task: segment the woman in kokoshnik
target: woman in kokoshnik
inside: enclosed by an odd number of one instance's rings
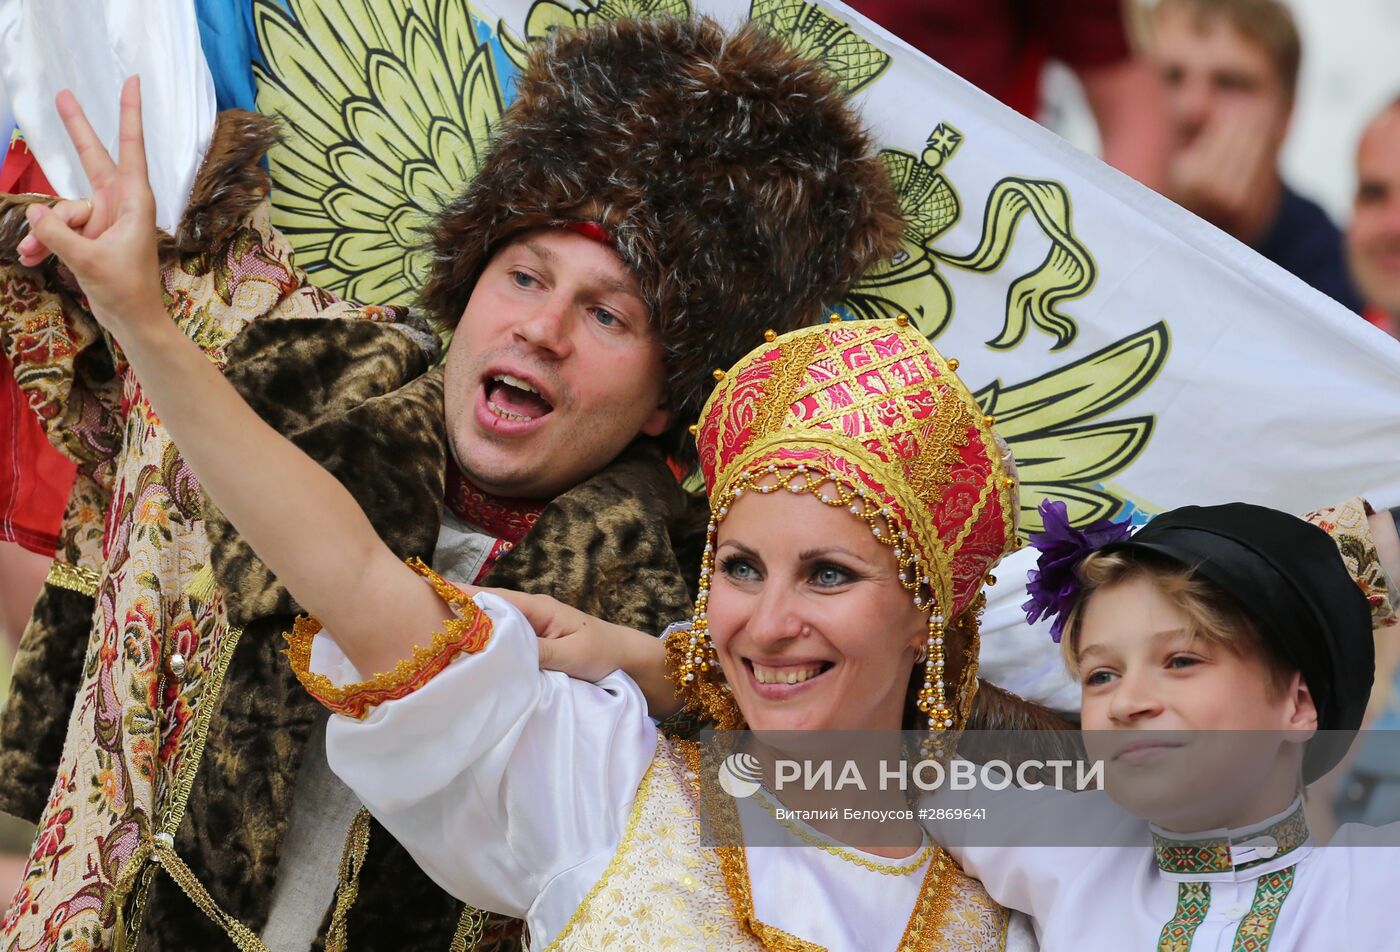
[[[309,690],[339,713],[327,730],[332,767],[443,887],[472,904],[525,917],[536,946],[675,948],[1002,949],[1009,917],[909,818],[913,839],[891,847],[848,848],[810,827],[791,824],[791,848],[707,848],[701,823],[698,745],[660,736],[641,688],[620,671],[597,671],[595,684],[540,669],[549,636],[596,623],[601,635],[655,650],[653,637],[593,620],[548,598],[479,591],[474,601],[433,581],[458,616],[430,643],[426,627],[396,639],[428,646],[388,676],[361,681],[354,643],[308,620],[298,625],[290,655]],[[975,671],[975,618],[986,573],[1014,542],[1015,485],[1007,454],[960,380],[917,330],[897,321],[860,321],[804,329],[763,344],[728,372],[702,412],[697,441],[713,513],[694,618],[668,638],[668,668],[682,699],[723,727],[773,731],[880,731],[897,740],[901,727],[945,732],[965,723]],[[755,800],[742,801],[737,817],[747,839],[750,823],[767,815]]]
[[[312,693],[335,711],[326,735],[330,764],[435,880],[466,903],[526,919],[535,948],[1030,949],[1029,936],[1008,936],[1008,914],[911,821],[915,841],[895,848],[850,849],[807,828],[794,849],[707,848],[696,803],[696,745],[665,738],[648,715],[643,689],[619,670],[592,683],[541,668],[541,639],[513,601],[485,590],[470,598],[422,566],[397,560],[338,481],[262,423],[188,339],[158,331],[167,319],[156,288],[133,291],[111,259],[129,243],[151,242],[148,222],[120,216],[102,250],[37,212],[34,231],[73,269],[207,490],[301,603],[328,626],[303,619],[292,638],[291,659]],[[965,725],[976,684],[976,619],[988,570],[1015,544],[1016,488],[1009,455],[950,364],[903,320],[826,324],[767,341],[729,371],[702,412],[697,439],[713,516],[692,627],[671,640],[672,672],[684,697],[724,726],[771,730],[926,730],[935,736]],[[137,95],[125,90],[122,170],[143,172]],[[514,598],[545,623],[569,612],[547,598]],[[376,593],[373,612],[345,590]],[[231,462],[258,458],[256,472]]]
[[[728,372],[701,414],[697,441],[713,513],[694,620],[670,636],[669,673],[690,707],[729,729],[895,731],[904,726],[944,731],[964,723],[975,678],[975,603],[988,570],[1014,542],[1015,490],[1004,447],[991,433],[967,390],[918,331],[896,321],[831,324],[786,335],[760,347]],[[541,671],[541,641],[500,622],[477,657],[452,663],[428,685],[360,722],[336,717],[327,737],[332,764],[436,878],[471,902],[526,910],[533,936],[589,943],[609,936],[645,947],[665,940],[785,948],[794,936],[827,948],[999,948],[1005,940],[1006,915],[931,842],[863,854],[804,828],[806,848],[706,850],[692,800],[697,751],[657,735],[640,688],[606,662],[595,686]],[[366,688],[348,664],[344,652],[303,625],[292,650],[312,691],[343,710],[363,705]],[[506,596],[528,614],[542,636],[575,631],[588,618],[542,596]],[[593,621],[620,643],[636,638],[638,655],[655,646],[653,638]],[[442,736],[441,746],[406,754],[406,740]],[[427,767],[432,774],[414,795],[401,782]],[[459,699],[508,693],[475,711]],[[473,861],[462,863],[460,843],[473,843]],[[402,676],[376,687],[399,693]],[[547,664],[580,670],[557,655]],[[477,596],[491,614],[490,593]]]

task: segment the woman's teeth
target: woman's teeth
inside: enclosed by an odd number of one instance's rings
[[[756,679],[759,683],[768,684],[795,684],[804,682],[820,673],[823,666],[819,664],[800,668],[786,668],[780,669],[767,667],[754,662],[752,668]]]

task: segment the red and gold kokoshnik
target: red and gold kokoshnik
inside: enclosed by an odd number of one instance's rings
[[[930,618],[925,682],[918,701],[932,731],[954,728],[970,705],[970,697],[950,699],[944,681],[943,631],[972,608],[990,569],[1016,544],[1017,492],[1007,451],[967,388],[955,374],[956,362],[946,361],[905,318],[890,320],[833,322],[770,338],[725,373],[716,370],[718,385],[702,410],[696,433],[701,465],[712,510],[692,629],[672,646],[672,663],[684,697],[726,728],[742,727],[732,702],[723,696],[717,659],[708,635],[707,607],[716,531],[733,501],[747,491],[808,493],[867,521],[873,534],[893,549],[903,583]],[[973,674],[963,673],[960,684],[975,685]]]

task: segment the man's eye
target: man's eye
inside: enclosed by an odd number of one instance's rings
[[[623,325],[622,319],[612,312],[604,308],[594,308],[594,315],[596,320],[604,326],[611,327]]]
[[[1253,93],[1258,87],[1258,82],[1252,77],[1247,75],[1234,73],[1226,73],[1216,77],[1216,85],[1219,90],[1232,93]]]
[[[513,281],[518,287],[527,288],[533,287],[538,284],[537,279],[533,276],[521,271],[512,271],[511,276]]]
[[[1378,205],[1384,203],[1387,197],[1387,187],[1373,183],[1363,183],[1357,187],[1356,201],[1357,205]]]

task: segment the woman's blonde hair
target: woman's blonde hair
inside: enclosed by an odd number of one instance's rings
[[[1277,652],[1235,598],[1180,563],[1146,552],[1093,552],[1079,565],[1077,573],[1082,585],[1078,598],[1067,616],[1061,648],[1064,659],[1071,672],[1078,672],[1080,630],[1085,607],[1094,592],[1138,578],[1146,578],[1185,618],[1187,633],[1192,640],[1199,638],[1240,655],[1258,655],[1269,671],[1270,686],[1281,693],[1297,668]]]

